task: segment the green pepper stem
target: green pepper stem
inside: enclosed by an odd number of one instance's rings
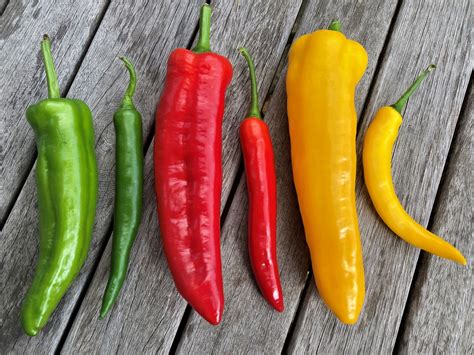
[[[420,85],[423,80],[428,76],[430,72],[436,68],[435,64],[430,64],[426,69],[422,71],[412,84],[400,98],[399,100],[392,105],[390,106],[393,108],[401,114],[407,102],[410,97],[416,90]]]
[[[135,92],[136,82],[136,72],[134,67],[130,60],[125,57],[119,57],[119,59],[123,62],[129,73],[130,79],[129,78],[129,83],[123,98],[122,105],[125,104],[130,104],[132,101],[133,96]]]
[[[255,67],[251,57],[246,48],[241,47],[243,48],[239,48],[239,51],[245,59],[248,65],[249,70],[250,74],[251,86],[251,101],[247,115],[247,117],[252,117],[261,118],[259,107],[258,96],[256,76],[255,71]]]
[[[206,3],[201,6],[199,26],[199,35],[197,45],[193,49],[194,52],[199,53],[211,52],[210,43],[210,37],[211,17],[212,11],[211,6]]]
[[[329,30],[338,31],[336,32],[341,32],[341,24],[339,20],[335,19],[333,20],[332,20],[328,28]]]
[[[41,50],[43,58],[45,69],[47,81],[48,91],[48,98],[60,98],[60,92],[59,85],[55,68],[54,63],[51,52],[51,42],[49,36],[45,34],[41,43]]]

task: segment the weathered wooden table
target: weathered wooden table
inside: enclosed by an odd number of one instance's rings
[[[472,262],[465,268],[422,252],[401,241],[382,224],[369,201],[359,166],[357,189],[358,208],[366,274],[367,296],[362,316],[356,326],[343,326],[322,303],[309,270],[310,263],[292,181],[285,100],[285,78],[288,48],[297,36],[327,26],[333,17],[341,20],[345,35],[362,43],[369,53],[369,67],[357,91],[356,105],[359,118],[357,145],[360,152],[363,135],[375,111],[382,105],[392,103],[422,69],[432,62],[439,66],[409,102],[393,158],[394,181],[403,204],[416,219],[457,246],[471,260],[473,254],[472,227],[473,114],[471,77],[472,65],[470,33],[472,29],[472,0],[382,1],[302,0],[285,1],[245,0],[213,1],[212,49],[231,58],[235,74],[228,94],[224,123],[224,181],[222,199],[222,250],[226,305],[222,324],[214,328],[201,319],[179,296],[170,277],[162,250],[152,185],[152,153],[154,110],[163,85],[167,56],[174,47],[190,47],[195,39],[200,1],[36,0],[1,0],[0,73],[2,132],[0,274],[0,353],[166,353],[170,352],[187,353],[360,353],[417,352],[473,353]],[[19,322],[19,308],[32,276],[38,248],[38,219],[34,173],[36,153],[32,132],[23,115],[27,106],[46,96],[45,77],[38,44],[44,32],[51,36],[63,96],[84,99],[93,109],[100,178],[100,193],[93,239],[87,262],[44,330],[34,339],[23,335]],[[246,45],[255,58],[264,117],[270,126],[276,152],[279,202],[278,221],[278,255],[287,310],[281,315],[273,311],[259,294],[250,270],[246,246],[247,200],[237,131],[249,100],[247,67],[235,48]],[[135,61],[140,79],[135,102],[143,114],[146,145],[145,207],[141,229],[133,250],[127,281],[115,308],[103,322],[97,318],[109,266],[114,182],[114,132],[111,118],[129,79],[116,57],[124,54]]]

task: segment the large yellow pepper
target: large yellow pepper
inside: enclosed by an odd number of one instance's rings
[[[393,145],[398,135],[398,131],[402,121],[401,113],[410,95],[414,92],[421,82],[435,66],[431,64],[415,81],[410,87],[394,105],[382,107],[377,113],[369,127],[364,139],[363,156],[364,173],[367,189],[377,212],[390,229],[408,243],[438,256],[449,259],[466,266],[466,259],[456,248],[441,238],[427,230],[413,219],[404,209],[397,197],[391,177],[391,161]]]
[[[286,86],[293,175],[316,283],[321,296],[328,306],[343,323],[352,324],[357,321],[363,304],[365,293],[363,264],[355,201],[356,155],[356,133],[357,119],[354,101],[355,88],[367,68],[368,58],[365,49],[357,42],[347,39],[339,29],[339,22],[335,20],[327,30],[320,30],[297,39],[290,49]]]

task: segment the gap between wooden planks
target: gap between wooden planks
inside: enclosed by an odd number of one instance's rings
[[[36,203],[36,191],[33,172],[29,175],[2,233],[0,241],[0,263],[4,266],[0,278],[0,284],[9,286],[0,295],[0,303],[2,307],[0,348],[10,352],[31,352],[50,353],[56,349],[82,291],[104,247],[111,220],[114,185],[114,137],[112,121],[112,114],[118,106],[128,81],[128,76],[117,57],[124,54],[136,63],[140,80],[135,98],[143,115],[145,136],[151,131],[155,106],[164,75],[168,53],[174,48],[188,44],[198,20],[200,1],[196,0],[184,7],[172,0],[162,3],[139,1],[123,4],[111,3],[106,12],[89,49],[69,91],[69,96],[84,100],[92,109],[96,134],[96,150],[99,168],[99,197],[93,239],[86,264],[58,307],[45,328],[38,336],[31,338],[24,335],[19,322],[19,313],[21,302],[31,281],[37,252],[38,234],[38,217]],[[75,2],[66,9],[61,9],[65,13],[75,13],[81,3]],[[38,58],[38,72],[43,71],[43,65]],[[62,42],[61,36],[56,36],[56,42]],[[84,30],[72,27],[71,32]],[[68,41],[67,45],[74,46]]]
[[[358,146],[360,150],[364,133],[374,114],[380,106],[391,103],[396,100],[419,72],[431,62],[437,63],[438,68],[411,99],[404,114],[404,119],[393,155],[393,173],[397,191],[402,202],[415,219],[426,225],[428,221],[467,87],[471,69],[469,63],[469,42],[466,36],[469,31],[469,5],[467,1],[461,1],[451,4],[439,0],[423,2],[407,1],[402,3],[377,81],[358,135]],[[343,326],[330,316],[318,296],[312,282],[304,300],[301,315],[297,321],[294,336],[289,345],[289,352],[346,352],[356,349],[361,352],[385,353],[393,350],[417,260],[419,251],[399,239],[384,226],[376,215],[368,197],[360,172],[357,190],[360,228],[363,241],[367,290],[365,307],[361,318],[355,327]],[[470,236],[466,235],[451,235],[452,231],[443,237],[453,242]],[[435,300],[442,305],[445,301],[443,293],[439,293]],[[461,266],[457,266],[455,275],[462,278],[463,270]],[[443,259],[442,264],[449,268],[452,263]]]
[[[5,106],[1,112],[2,122],[8,130],[2,145],[4,150],[2,157],[0,213],[0,222],[2,229],[30,172],[36,158],[36,150],[33,133],[25,117],[26,108],[31,104],[47,97],[45,74],[40,52],[40,44],[43,34],[48,33],[54,42],[52,48],[62,95],[66,95],[71,82],[75,77],[79,66],[94,36],[108,5],[108,0],[92,1],[84,1],[82,7],[71,6],[71,1],[55,1],[45,0],[41,3],[37,2],[23,3],[16,1],[9,5],[2,17],[0,43],[0,61],[2,65],[0,69],[1,90],[0,97]]]
[[[177,348],[178,353],[210,352],[215,353],[225,353],[237,349],[243,353],[273,353],[282,351],[289,328],[293,320],[307,276],[309,260],[297,203],[293,187],[286,111],[285,72],[281,76],[268,106],[265,119],[269,125],[275,149],[278,181],[278,256],[285,297],[286,311],[282,314],[278,314],[267,305],[261,296],[254,282],[247,255],[246,233],[247,229],[247,200],[244,176],[241,180],[222,232],[223,238],[223,257],[226,306],[222,324],[218,330],[207,324],[193,310]],[[340,18],[343,27],[342,31],[351,38],[363,43],[369,54],[369,66],[366,74],[359,85],[356,106],[359,113],[367,96],[370,84],[376,70],[376,65],[384,44],[396,6],[388,3],[372,8],[373,12],[365,12],[366,4],[355,5],[348,1],[309,1],[303,14],[295,37],[327,26],[333,18]],[[358,21],[350,21],[356,17]]]
[[[144,220],[137,241],[136,251],[132,252],[131,266],[122,301],[118,303],[108,323],[96,321],[95,299],[99,304],[103,289],[102,285],[108,269],[110,255],[107,251],[83,303],[77,319],[64,346],[64,350],[85,351],[112,349],[123,351],[135,349],[168,351],[186,305],[177,293],[171,278],[161,250],[156,217],[156,210],[154,198],[151,193],[145,202]],[[224,173],[228,178],[224,178],[223,195],[224,202],[232,183],[233,177],[240,161],[238,138],[238,127],[247,110],[249,91],[247,66],[236,50],[240,45],[247,45],[253,56],[259,72],[260,92],[266,92],[277,67],[298,10],[298,6],[281,11],[282,5],[277,3],[242,1],[234,4],[217,3],[214,7],[213,25],[211,39],[213,50],[229,57],[234,66],[234,79],[227,97],[227,107],[224,122],[224,162]],[[152,166],[150,149],[147,156],[147,189],[153,189],[151,182]],[[263,43],[258,50],[251,47],[251,43]],[[237,157],[230,159],[226,151],[229,151]],[[86,330],[82,325],[83,323],[93,325]],[[251,18],[249,14],[251,10],[256,14]],[[130,310],[139,307],[138,313]],[[234,37],[234,32],[240,33],[239,37]],[[132,325],[132,331],[128,330],[128,324]],[[260,7],[260,11],[255,12],[255,7]],[[166,305],[161,309],[157,304]],[[94,340],[89,339],[94,333]],[[141,330],[137,334],[134,329]],[[116,333],[120,336],[110,336]],[[267,15],[274,12],[274,16]],[[151,316],[155,321],[151,322]]]
[[[473,330],[472,263],[460,270],[456,264],[450,263],[422,251],[411,288],[395,349],[397,353],[409,354],[416,353],[450,353],[467,354],[473,352]],[[468,236],[472,236],[473,207],[472,194],[473,141],[473,120],[474,114],[472,77],[463,104],[464,108],[461,114],[450,150],[438,196],[436,200],[429,226],[432,231],[438,235],[447,236],[465,254],[468,259],[472,259],[474,248],[474,241]]]

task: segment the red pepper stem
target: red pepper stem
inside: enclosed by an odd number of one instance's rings
[[[119,59],[123,62],[129,73],[130,77],[128,86],[125,93],[122,101],[121,106],[133,105],[132,99],[135,92],[136,82],[136,72],[134,67],[130,60],[125,57],[119,57]]]
[[[247,115],[247,117],[252,117],[261,118],[261,114],[260,114],[258,97],[257,84],[254,64],[250,55],[246,49],[242,47],[243,48],[239,48],[239,52],[240,52],[247,62],[250,74],[251,86],[251,101]]]
[[[60,91],[56,71],[54,65],[54,63],[51,52],[51,42],[49,36],[45,34],[41,43],[41,50],[43,58],[45,68],[48,90],[48,98],[60,98]]]
[[[336,32],[341,32],[341,24],[339,20],[335,19],[336,20],[332,20],[328,28],[329,30],[338,31]]]
[[[210,43],[210,36],[211,18],[212,10],[210,6],[206,3],[201,6],[199,26],[199,35],[197,45],[193,49],[194,52],[199,53],[211,52]]]
[[[420,85],[423,80],[428,76],[430,72],[436,68],[435,64],[431,64],[423,71],[420,74],[412,84],[407,90],[400,98],[397,102],[390,106],[393,108],[401,114],[407,102],[410,97],[416,90]]]

